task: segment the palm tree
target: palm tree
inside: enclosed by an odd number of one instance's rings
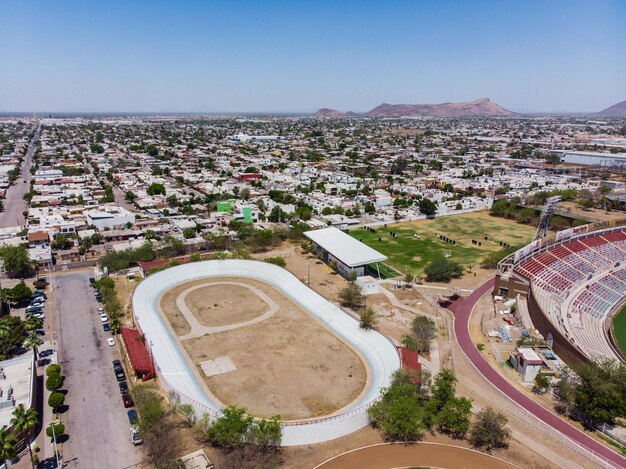
[[[38,334],[33,332],[28,335],[24,342],[24,345],[28,347],[33,349],[35,356],[36,359],[38,351],[38,346],[40,346],[43,342],[39,335]]]
[[[33,458],[32,449],[29,441],[28,441],[31,430],[37,426],[38,422],[38,416],[36,410],[32,408],[26,409],[22,403],[12,413],[13,417],[10,422],[13,428],[17,432],[25,437],[27,446],[28,446],[31,463],[35,468]]]
[[[24,325],[26,330],[29,331],[33,331],[41,328],[43,324],[43,319],[40,318],[36,316],[30,316],[25,320]]]
[[[0,431],[0,462],[5,466],[7,459],[13,459],[16,455],[17,438],[4,426]]]

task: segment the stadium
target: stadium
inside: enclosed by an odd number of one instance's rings
[[[528,300],[528,312],[534,328],[540,332],[548,344],[568,363],[605,359],[624,360],[624,350],[619,347],[621,336],[625,331],[612,327],[613,320],[620,312],[626,301],[626,230],[621,219],[615,222],[613,227],[606,227],[607,223],[591,224],[557,232],[554,240],[537,239],[500,262],[495,283],[494,294],[512,298],[518,295]]]
[[[282,422],[282,444],[286,446],[318,443],[347,435],[369,424],[367,409],[380,398],[380,388],[388,386],[393,372],[401,366],[398,351],[390,339],[375,331],[362,329],[357,321],[304,284],[287,270],[265,262],[246,260],[212,260],[177,266],[149,276],[140,282],[133,294],[132,302],[135,321],[149,346],[159,380],[172,401],[193,405],[197,417],[207,414],[212,418],[218,416],[225,405],[242,405],[241,399],[250,396],[245,408],[253,409],[252,415],[268,416],[272,414],[287,416]],[[311,416],[298,407],[286,408],[290,397],[307,392],[337,368],[341,370],[341,378],[321,385],[337,387],[351,379],[359,366],[340,368],[347,357],[356,358],[366,371],[360,387],[356,386],[332,407],[325,408]],[[316,346],[306,351],[293,352],[302,335],[295,335],[294,331],[310,330]],[[185,329],[169,311],[168,301],[175,305],[191,327]],[[263,348],[270,335],[278,341],[277,349]],[[253,406],[263,402],[277,406],[269,409]],[[234,305],[243,303],[251,305],[237,312]],[[310,387],[306,385],[307,376],[315,378]],[[202,304],[205,310],[195,309],[194,301]],[[210,302],[207,296],[194,299],[194,295],[212,295]],[[311,360],[317,361],[311,372]],[[244,377],[235,373],[248,373]],[[230,394],[224,391],[230,386]]]

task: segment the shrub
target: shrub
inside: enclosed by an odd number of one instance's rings
[[[56,409],[64,404],[65,399],[65,395],[60,392],[56,391],[51,393],[48,399],[48,404],[52,409]]]
[[[46,376],[50,376],[52,374],[60,374],[61,370],[61,366],[57,364],[52,364],[48,366],[46,370]]]
[[[276,265],[282,267],[286,267],[286,262],[284,258],[280,257],[269,257],[265,259],[265,262]]]
[[[46,427],[46,435],[51,439],[54,435],[57,439],[65,433],[65,427],[63,423],[61,422],[55,422]],[[54,429],[54,434],[53,431],[53,427]]]
[[[59,374],[61,373],[55,373],[49,375],[46,380],[46,389],[50,391],[55,391],[61,388],[63,384],[64,379],[65,378]]]

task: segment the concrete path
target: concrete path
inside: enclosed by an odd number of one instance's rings
[[[246,283],[220,281],[222,282],[209,282],[193,286],[183,291],[176,299],[176,305],[183,315],[191,327],[191,331],[185,335],[180,337],[180,340],[185,340],[219,332],[227,331],[259,323],[271,317],[278,311],[279,307],[269,296],[259,289]],[[234,285],[248,289],[252,291],[269,306],[269,310],[262,315],[248,321],[216,327],[205,326],[199,323],[192,311],[188,307],[185,301],[187,295],[192,292],[198,289],[215,285]]]

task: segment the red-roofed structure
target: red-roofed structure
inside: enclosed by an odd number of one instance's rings
[[[421,381],[421,365],[419,362],[419,357],[418,352],[409,349],[404,347],[397,347],[400,353],[401,365],[402,369],[410,371],[413,376],[414,383],[418,385]]]
[[[128,355],[132,366],[138,378],[145,380],[155,377],[155,372],[152,361],[149,354],[142,336],[138,329],[124,328],[120,328],[120,332]]]

